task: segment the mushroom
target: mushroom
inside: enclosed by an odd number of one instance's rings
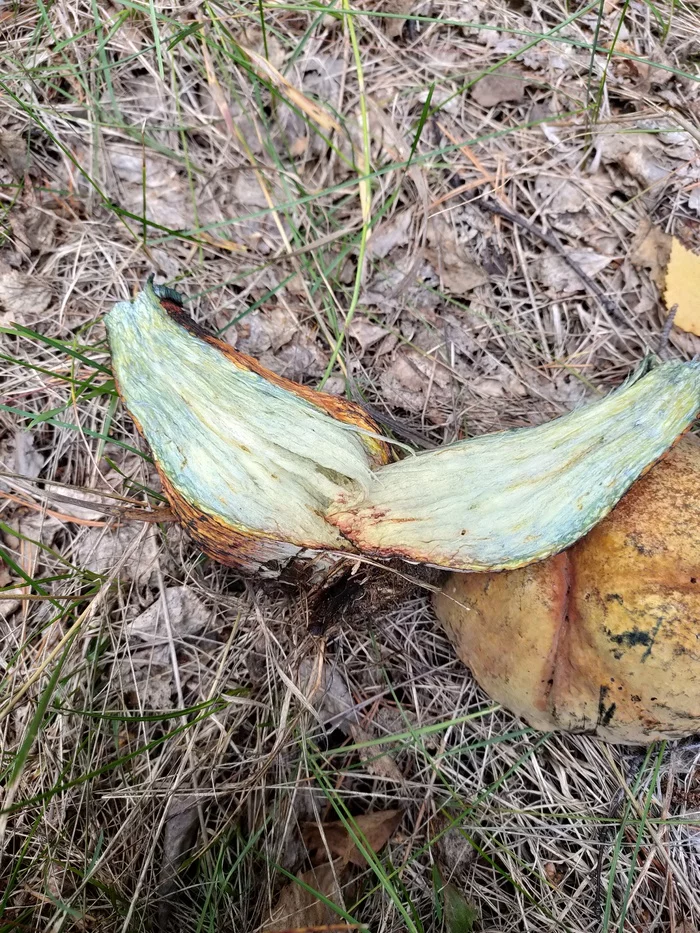
[[[636,482],[605,519],[572,547],[541,562],[511,571],[451,575],[435,600],[435,610],[457,652],[486,692],[536,729],[589,733],[615,743],[646,743],[657,739],[686,737],[700,730],[700,441],[687,435]]]

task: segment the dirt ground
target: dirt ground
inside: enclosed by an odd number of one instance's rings
[[[220,931],[369,929],[374,933],[497,931],[698,931],[700,927],[700,747],[689,741],[644,749],[605,746],[585,736],[540,735],[491,702],[456,658],[420,588],[387,608],[314,634],[285,588],[242,576],[204,557],[176,526],[128,520],[116,513],[161,503],[156,472],[111,380],[103,317],[115,302],[133,295],[150,273],[180,291],[194,319],[288,378],[364,401],[400,438],[417,447],[550,419],[620,383],[659,342],[668,311],[662,299],[670,238],[700,250],[700,11],[690,3],[601,0],[576,6],[550,0],[384,0],[382,4],[58,0],[0,5],[0,537],[0,931]],[[687,360],[700,352],[700,338],[673,327],[664,354]]]

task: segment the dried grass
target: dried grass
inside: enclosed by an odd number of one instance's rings
[[[2,385],[0,519],[7,557],[0,608],[2,854],[0,858],[0,930],[259,930],[289,873],[305,869],[299,824],[377,808],[405,808],[403,826],[381,858],[383,873],[364,871],[362,901],[345,906],[373,931],[438,930],[436,876],[453,882],[478,909],[480,930],[598,930],[690,931],[700,925],[698,750],[691,744],[649,750],[607,749],[584,737],[539,737],[490,704],[452,654],[421,595],[380,616],[312,638],[285,594],[206,562],[176,529],[116,521],[115,507],[157,503],[155,473],[108,380],[102,314],[155,270],[187,295],[192,316],[286,375],[360,397],[427,443],[543,420],[620,381],[657,340],[664,320],[653,264],[634,263],[634,234],[649,221],[699,246],[699,16],[692,5],[631,3],[571,8],[555,1],[386,3],[379,8],[272,4],[258,4],[95,3],[19,4],[0,12],[3,60],[0,165],[4,241],[0,255]],[[550,243],[556,238],[603,291],[596,296]],[[669,352],[688,357],[700,351],[699,339],[674,331]],[[265,56],[277,71],[265,78],[243,49]],[[528,221],[529,229],[502,216],[504,210]]]

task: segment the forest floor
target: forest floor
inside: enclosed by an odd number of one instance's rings
[[[600,0],[573,6],[557,0],[389,0],[380,3],[62,0],[8,3],[0,7],[0,537],[0,931],[235,931],[360,928],[376,933],[496,931],[700,931],[700,749],[691,742],[636,748],[606,746],[587,736],[539,735],[488,698],[456,657],[421,590],[382,613],[313,634],[283,592],[207,560],[178,528],[117,519],[120,507],[159,503],[156,472],[111,380],[103,317],[116,301],[132,296],[151,272],[184,294],[187,311],[201,324],[288,378],[365,401],[414,444],[439,445],[461,437],[548,420],[620,383],[658,343],[667,313],[660,291],[670,235],[700,249],[700,11],[683,1]],[[666,353],[686,360],[700,352],[700,338],[673,328]]]

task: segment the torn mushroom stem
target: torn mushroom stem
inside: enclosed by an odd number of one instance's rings
[[[185,317],[171,291],[162,292],[150,282],[133,301],[118,303],[106,318],[116,384],[122,398],[149,445],[173,510],[205,551],[220,560],[251,570],[270,560],[286,560],[302,549],[352,550],[352,546],[325,517],[326,510],[340,491],[368,489],[372,481],[372,469],[387,460],[387,448],[375,423],[355,404],[302,387],[265,370],[255,361],[205,333]]]
[[[544,425],[470,439],[378,468],[369,490],[341,489],[327,517],[360,551],[381,557],[397,557],[463,571],[499,570],[526,565],[560,551],[584,535],[611,510],[638,477],[665,452],[691,424],[700,408],[700,362],[659,364],[643,375],[638,375],[605,397]]]

